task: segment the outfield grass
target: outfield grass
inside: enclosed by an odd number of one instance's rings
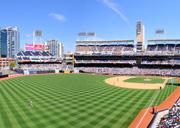
[[[162,83],[166,80],[160,77],[148,77],[140,76],[138,77],[133,77],[126,80],[124,82],[136,83],[140,83],[153,84],[155,84]]]
[[[0,123],[0,128],[126,128],[131,122],[135,117],[141,109],[148,106],[147,104],[151,102],[151,98],[157,93],[159,93],[158,97],[155,101],[154,105],[157,105],[163,101],[175,88],[175,86],[168,86],[161,90],[141,90],[125,89],[112,86],[105,84],[104,81],[108,76],[84,75],[80,74],[78,75],[74,74],[68,75],[60,75],[38,76],[30,76],[18,78],[13,79],[5,81],[0,81],[0,110],[1,114]],[[33,107],[29,108],[27,104],[29,100],[33,100]]]

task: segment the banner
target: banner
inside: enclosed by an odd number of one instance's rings
[[[25,46],[25,50],[34,50],[33,44],[26,44]]]
[[[25,50],[32,51],[32,50],[43,51],[45,47],[44,44],[33,44],[35,45],[31,44],[26,44],[25,46]]]

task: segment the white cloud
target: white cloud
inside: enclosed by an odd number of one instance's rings
[[[49,17],[50,16],[59,21],[62,22],[66,21],[66,19],[64,15],[57,13],[49,13]]]
[[[103,4],[104,4],[118,15],[119,15],[122,20],[126,23],[129,24],[129,20],[128,19],[122,12],[119,6],[116,2],[113,1],[115,0],[101,0]]]

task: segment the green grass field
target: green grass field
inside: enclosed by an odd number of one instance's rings
[[[105,84],[104,81],[108,76],[103,76],[76,74],[68,74],[66,75],[57,75],[37,76],[33,76],[21,77],[5,81],[0,81],[0,128],[126,128],[136,116],[141,109],[148,106],[151,101],[152,96],[158,93],[158,98],[155,100],[154,105],[157,105],[163,101],[175,88],[175,86],[167,86],[162,90],[141,90],[125,89],[112,86]],[[28,105],[28,100],[32,100],[33,106],[31,109]]]
[[[124,81],[125,82],[136,83],[140,83],[153,84],[155,84],[162,83],[166,80],[160,77],[146,77],[138,76],[140,77],[136,77],[130,78]]]

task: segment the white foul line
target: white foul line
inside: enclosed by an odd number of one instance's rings
[[[139,122],[136,126],[136,128],[138,128],[141,123],[143,120],[145,116],[149,110],[150,108],[148,106],[148,108],[144,114]],[[152,102],[148,105],[151,106],[152,104],[157,97],[160,91],[158,92],[157,93],[156,98],[155,97],[153,101],[152,99]]]

